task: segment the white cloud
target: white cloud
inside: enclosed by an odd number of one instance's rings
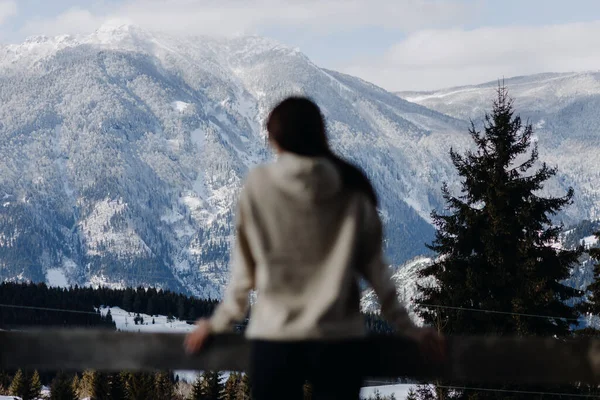
[[[83,8],[73,9],[54,18],[33,20],[26,24],[22,30],[22,35],[42,34],[51,35],[61,33],[79,33],[93,31],[104,21],[116,18],[126,19],[143,28],[150,29],[202,34],[229,34],[252,33],[274,27],[299,28],[303,30],[320,32],[324,33],[367,26],[376,26],[407,31],[429,27],[451,25],[463,20],[481,0],[293,0],[134,0],[127,0],[119,5],[107,6],[95,15]]]
[[[579,23],[534,27],[514,27],[482,28],[471,30],[456,29],[434,30],[424,30],[410,34],[405,40],[391,47],[382,59],[359,62],[342,68],[345,72],[360,76],[390,90],[425,90],[465,84],[481,83],[499,78],[543,72],[559,72],[589,70],[596,70],[600,68],[600,21],[595,22]]]
[[[21,30],[24,36],[35,35],[42,35],[52,36],[64,34],[79,34],[92,32],[102,25],[107,18],[103,16],[96,16],[87,10],[78,8],[73,8],[51,19],[34,18],[25,23]]]
[[[9,18],[17,14],[17,3],[14,1],[10,0],[6,1],[2,1],[0,0],[0,25],[2,25]]]

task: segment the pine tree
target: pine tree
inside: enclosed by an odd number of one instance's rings
[[[131,373],[128,378],[125,385],[127,397],[127,399],[132,400],[144,400],[151,399],[153,394],[154,388],[154,382],[153,375],[145,373]]]
[[[533,131],[531,124],[523,125],[519,116],[514,115],[513,104],[505,87],[499,86],[491,115],[486,115],[483,134],[472,124],[470,133],[476,147],[475,152],[469,151],[463,156],[451,149],[451,159],[462,180],[462,195],[453,197],[445,184],[442,190],[450,212],[446,214],[433,213],[432,217],[437,229],[435,241],[429,247],[440,256],[436,262],[421,271],[420,279],[434,278],[438,285],[419,286],[420,317],[444,333],[454,335],[515,334],[565,337],[569,332],[570,318],[578,318],[579,312],[564,302],[581,296],[581,292],[562,284],[563,280],[569,277],[570,268],[576,264],[582,250],[564,250],[552,245],[558,240],[562,227],[553,225],[550,218],[572,202],[573,189],[561,198],[541,198],[537,194],[547,180],[557,173],[545,164],[532,171],[538,160],[537,146],[531,142]],[[512,313],[513,315],[474,312],[461,309],[493,310]],[[522,314],[550,315],[558,318],[526,318]],[[485,398],[496,398],[494,393]]]
[[[0,371],[0,395],[8,395],[10,385],[12,380],[9,374],[3,371]]]
[[[383,398],[379,390],[377,388],[374,392],[373,396],[370,397],[369,400],[383,400]]]
[[[200,375],[199,375],[194,383],[190,400],[203,400],[205,399],[204,395],[203,384],[204,381],[202,376]]]
[[[75,400],[78,398],[75,391],[73,381],[65,373],[59,372],[51,383],[50,394],[50,400]]]
[[[166,400],[174,398],[174,386],[173,381],[170,374],[166,372],[160,372],[155,375],[154,379],[154,383],[155,389],[154,391],[156,399],[164,399]]]
[[[125,311],[132,311],[133,307],[133,294],[132,289],[129,288],[124,291],[123,295],[122,306]]]
[[[410,388],[407,394],[407,396],[405,400],[418,400],[417,394],[413,388]]]
[[[155,313],[155,302],[154,297],[150,297],[147,302],[146,313],[147,314],[152,317]]]
[[[42,387],[42,383],[38,371],[36,370],[29,381],[29,383],[28,388],[29,388],[27,397],[30,399],[36,399],[41,396]]]
[[[178,299],[177,306],[177,316],[179,320],[185,320],[185,303],[183,297],[181,297]]]
[[[9,395],[14,396],[21,397],[21,399],[26,400],[30,400],[28,396],[29,384],[28,380],[22,370],[19,369],[13,378],[12,382],[9,388]]]
[[[90,370],[85,370],[79,382],[79,386],[77,390],[77,395],[82,398],[91,398],[93,390],[94,379],[95,379],[94,375],[94,371]]]
[[[221,380],[221,375],[219,372],[211,371],[205,371],[203,375],[203,380],[202,384],[204,400],[218,400],[222,389]]]
[[[304,400],[312,400],[313,396],[313,389],[311,384],[307,381],[303,386],[303,396]]]
[[[251,382],[249,377],[247,374],[243,374],[240,379],[239,382],[237,391],[236,400],[251,400],[252,398],[251,392],[252,392]]]
[[[110,397],[110,387],[108,377],[106,374],[95,371],[92,373],[91,380],[91,387],[90,400],[108,400]]]
[[[240,377],[238,373],[231,373],[228,378],[221,393],[220,400],[236,400],[237,391],[239,382],[240,381]]]
[[[125,374],[114,373],[116,374],[112,374],[108,377],[109,387],[109,396],[111,400],[124,399],[126,398],[126,394],[125,385],[123,379]]]
[[[81,381],[78,374],[75,374],[75,375],[72,380],[71,385],[73,390],[77,397],[79,392],[81,384]]]
[[[136,293],[134,297],[133,305],[133,309],[132,311],[136,313],[142,312],[142,308],[141,310],[142,304],[142,299],[140,293]]]

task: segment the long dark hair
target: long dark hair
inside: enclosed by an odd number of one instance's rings
[[[328,143],[324,118],[318,106],[308,98],[300,97],[289,97],[277,105],[271,112],[268,118],[266,126],[270,140],[279,146],[282,150],[308,157],[325,157],[332,161],[337,167],[341,175],[344,187],[365,193],[376,206],[378,201],[376,193],[371,183],[363,171],[356,166],[334,154],[330,148]]]

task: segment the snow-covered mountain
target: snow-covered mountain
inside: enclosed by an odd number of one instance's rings
[[[320,68],[298,51],[260,37],[221,39],[202,37],[175,37],[126,26],[105,26],[89,36],[34,37],[19,45],[0,46],[0,279],[48,280],[57,284],[155,285],[205,296],[219,296],[226,280],[232,235],[231,222],[236,196],[250,166],[273,158],[265,143],[264,120],[271,106],[288,94],[308,94],[318,102],[326,115],[334,148],[363,166],[374,182],[382,200],[382,212],[387,228],[387,254],[395,265],[425,252],[424,243],[432,239],[433,229],[428,220],[431,209],[440,207],[440,182],[454,178],[447,151],[449,143],[464,147],[468,142],[464,122],[410,102],[359,79]]]
[[[570,224],[586,218],[593,219],[600,218],[600,156],[598,158],[600,143],[600,72],[584,72],[582,73],[550,73],[506,79],[504,82],[515,101],[515,108],[524,120],[528,120],[534,125],[536,138],[539,144],[541,160],[559,168],[559,177],[549,184],[548,189],[556,194],[560,187],[572,186],[575,191],[574,203],[565,213]],[[492,100],[499,82],[495,81],[479,85],[452,88],[431,92],[403,92],[398,95],[405,99],[463,120],[473,119],[477,124],[481,122],[486,111],[490,110]]]

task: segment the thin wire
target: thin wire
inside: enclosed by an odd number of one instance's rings
[[[456,390],[481,391],[486,392],[511,393],[514,394],[542,395],[557,396],[566,396],[586,398],[600,398],[600,395],[568,393],[550,392],[532,391],[520,390],[516,390],[493,388],[476,388],[464,386],[455,386],[435,385],[436,387],[445,389]],[[382,386],[389,386],[403,384],[405,383],[392,383],[388,381],[369,380],[364,381],[367,383],[375,383]],[[418,385],[416,384],[410,384],[413,385]]]
[[[471,308],[455,306],[449,306],[415,302],[414,304],[426,307],[455,310],[473,312],[492,314],[518,316],[531,318],[550,319],[560,319],[568,321],[584,321],[588,319],[585,317],[574,318],[566,317],[552,316],[536,314],[512,312],[483,309]],[[148,275],[126,274],[126,276],[150,277],[153,275]],[[163,279],[175,280],[180,283],[180,282],[175,276],[167,277],[163,277]],[[161,278],[160,276],[156,276],[154,277]],[[210,299],[204,298],[206,300]]]
[[[63,309],[44,307],[27,306],[21,305],[0,304],[0,308],[9,308],[24,309],[33,310],[52,311],[70,313],[80,314],[99,315],[99,314],[95,312],[78,310],[68,309]]]
[[[585,320],[585,317],[575,318],[562,317],[523,313],[510,312],[482,309],[459,307],[438,305],[422,303],[414,303],[426,307],[446,309],[485,313],[494,314],[511,315],[518,316],[535,318],[552,319],[561,319],[565,320],[578,321]]]
[[[486,392],[508,393],[517,394],[540,395],[559,396],[565,396],[585,398],[600,398],[600,395],[584,394],[569,393],[549,392],[527,391],[521,390],[515,390],[492,388],[479,388],[451,386],[441,386],[441,385],[437,387],[448,389],[455,390],[481,391]]]
[[[437,305],[417,303],[423,306],[429,307],[458,310],[474,312],[488,313],[506,315],[513,315],[533,318],[554,319],[560,319],[576,321],[580,321],[585,320],[585,316],[577,319],[573,318],[556,317],[540,315],[497,311],[491,310],[468,308]],[[59,311],[75,313],[81,313],[94,314],[96,313],[69,309],[63,309],[51,308],[28,306],[22,306],[6,304],[0,304],[0,307],[11,308],[33,309],[49,311]],[[184,320],[187,322],[192,322],[194,321]]]
[[[44,307],[27,306],[19,305],[4,304],[0,304],[0,308],[9,308],[22,309],[37,310],[57,312],[62,312],[80,314],[94,315],[98,316],[102,314],[96,312],[76,310],[68,309],[64,309]],[[196,320],[183,320],[177,319],[177,321],[186,322],[196,322]],[[138,313],[122,310],[135,315]],[[112,307],[108,307],[109,310]],[[154,316],[148,316],[151,318]]]

